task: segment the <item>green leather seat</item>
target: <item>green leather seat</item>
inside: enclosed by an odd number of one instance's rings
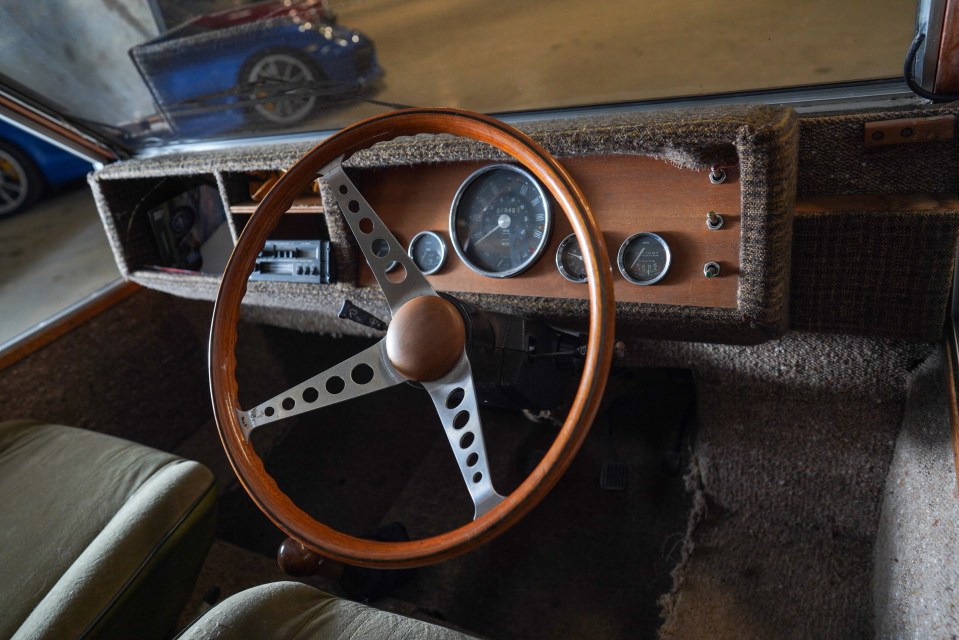
[[[162,638],[170,634],[191,590],[214,533],[215,482],[212,473],[201,465],[144,446],[94,432],[31,421],[0,423],[0,638]]]
[[[228,598],[209,611],[180,635],[176,640],[200,640],[213,639],[226,640],[256,638],[275,640],[472,640],[470,636],[442,627],[334,597],[304,584],[293,582],[278,582],[252,588]]]

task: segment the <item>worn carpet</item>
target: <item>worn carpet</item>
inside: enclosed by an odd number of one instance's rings
[[[924,431],[925,415],[938,415],[943,404],[920,404],[907,423],[911,439],[897,445],[911,381],[938,348],[934,345],[832,335],[793,334],[755,348],[637,340],[628,345],[627,363],[642,368],[614,377],[600,416],[573,466],[548,499],[512,530],[473,554],[419,571],[383,604],[495,638],[560,637],[621,638],[864,638],[886,629],[914,629],[934,613],[948,626],[954,618],[937,603],[930,612],[910,604],[901,589],[919,581],[927,510],[910,504],[955,472],[948,463],[930,467],[927,449],[943,446],[943,433]],[[0,374],[0,419],[29,417],[102,431],[202,460],[220,479],[218,543],[262,558],[268,566],[282,535],[257,511],[233,479],[214,434],[207,387],[206,346],[210,305],[143,291]],[[426,395],[405,385],[376,397],[263,428],[255,440],[277,482],[308,510],[347,531],[359,534],[396,519],[416,538],[468,519],[471,507]],[[252,405],[363,348],[365,340],[327,338],[243,322],[238,351],[242,403]],[[483,413],[495,483],[504,492],[515,486],[553,435],[553,428],[504,411]],[[913,564],[875,585],[874,561],[900,548]],[[207,574],[210,584],[244,585],[246,563],[223,562]],[[606,462],[624,463],[628,471],[625,491],[600,489],[600,471]],[[662,472],[690,466],[687,494],[679,477]],[[682,422],[697,424],[696,437],[678,435]],[[874,612],[879,604],[895,613],[876,622]],[[955,574],[945,571],[935,584],[955,585]],[[948,489],[933,496],[940,506],[952,499]],[[925,474],[911,481],[913,467]]]

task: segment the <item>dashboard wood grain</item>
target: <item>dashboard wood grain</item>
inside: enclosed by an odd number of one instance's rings
[[[637,156],[566,157],[561,160],[583,190],[602,230],[613,265],[621,242],[638,231],[657,232],[669,243],[674,258],[665,279],[654,285],[641,286],[630,283],[613,267],[616,301],[735,308],[737,304],[740,242],[740,189],[737,171],[727,168],[728,181],[714,186],[708,179],[708,171],[681,170],[663,161]],[[419,231],[430,230],[439,233],[449,245],[448,220],[453,196],[463,180],[485,163],[458,163],[355,171],[354,180],[377,212],[404,247]],[[557,246],[571,231],[563,214],[554,215],[554,226],[548,248],[532,268],[516,277],[503,279],[489,278],[473,272],[451,251],[441,272],[427,277],[437,290],[510,295],[587,299],[586,286],[565,281],[557,271],[554,259]],[[713,209],[725,219],[722,228],[714,232],[706,227],[706,213]],[[721,266],[721,276],[709,279],[703,276],[703,266],[712,260]],[[364,263],[360,267],[359,284],[375,286],[374,278]]]

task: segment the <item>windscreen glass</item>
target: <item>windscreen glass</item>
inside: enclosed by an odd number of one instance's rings
[[[787,2],[783,0],[648,0],[641,2],[462,0],[271,0],[249,3],[226,0],[37,0],[0,5],[0,74],[20,90],[131,149],[190,141],[337,128],[397,106],[449,106],[495,114],[891,78],[899,76],[915,23],[915,4],[898,0]]]

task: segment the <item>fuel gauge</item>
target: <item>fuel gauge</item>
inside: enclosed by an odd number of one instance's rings
[[[437,273],[442,267],[445,262],[447,250],[444,240],[437,233],[430,231],[422,231],[414,236],[409,245],[408,253],[416,266],[425,276]]]
[[[664,239],[655,233],[643,232],[630,236],[620,247],[617,258],[618,267],[623,276],[630,282],[640,285],[649,285],[657,283],[664,278],[670,266],[671,260],[671,253],[668,245]]]
[[[570,234],[562,240],[558,246],[555,257],[556,266],[561,276],[571,282],[578,283],[586,283],[587,277],[583,257],[578,245],[578,241],[575,234]]]

